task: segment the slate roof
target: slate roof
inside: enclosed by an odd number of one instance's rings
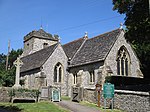
[[[116,30],[111,31],[95,37],[93,38],[91,38],[87,40],[86,41],[80,50],[79,50],[71,61],[69,67],[77,66],[81,65],[95,62],[105,60],[106,57],[109,52],[114,44],[119,35],[121,31],[120,29],[116,29]]]
[[[77,51],[80,47],[84,41],[86,39],[82,38],[80,38],[78,39],[64,45],[63,44],[63,48],[68,58],[69,60],[69,58],[72,59],[72,58]]]
[[[24,41],[26,41],[31,38],[34,37],[41,38],[48,39],[56,41],[58,41],[58,35],[57,37],[53,37],[52,34],[46,32],[42,29],[41,29],[37,31],[35,30],[31,32],[25,36],[24,37]]]
[[[54,45],[47,47],[46,48],[41,50],[34,53],[21,58],[22,62],[23,62],[23,66],[21,68],[21,72],[24,72],[38,68],[40,68],[45,62],[53,52],[57,46],[59,44],[54,44]]]

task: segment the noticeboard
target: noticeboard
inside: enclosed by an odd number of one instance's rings
[[[105,83],[103,87],[103,95],[105,99],[108,98],[113,98],[114,96],[114,84],[109,83]]]
[[[59,88],[55,89],[57,88],[53,88],[52,91],[52,101],[60,101],[60,89]]]

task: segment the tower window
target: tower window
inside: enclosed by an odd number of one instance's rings
[[[46,48],[48,45],[48,43],[43,43],[43,48]]]

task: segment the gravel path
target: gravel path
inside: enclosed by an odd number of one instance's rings
[[[100,112],[100,111],[94,108],[90,107],[84,106],[78,103],[69,101],[59,101],[61,102],[57,102],[57,104],[64,108],[66,108],[70,110],[72,111],[70,112]]]

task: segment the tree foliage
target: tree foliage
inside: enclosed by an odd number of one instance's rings
[[[149,0],[113,0],[113,6],[114,4],[113,10],[117,10],[119,14],[124,14],[126,15],[125,19],[125,23],[124,24],[126,25],[127,31],[125,35],[126,38],[132,45],[137,54],[137,55],[140,60],[141,64],[141,68],[145,78],[150,78],[150,74],[149,76],[150,71],[149,66],[150,68],[150,25],[149,4]]]
[[[5,87],[9,86],[13,86],[14,85],[15,77],[15,66],[14,68],[13,63],[17,58],[18,56],[22,54],[22,49],[17,49],[19,50],[12,50],[9,54],[9,58],[8,67],[9,67],[7,71],[5,65],[6,67],[6,57],[8,57],[4,54],[0,54],[0,86],[7,86]]]

